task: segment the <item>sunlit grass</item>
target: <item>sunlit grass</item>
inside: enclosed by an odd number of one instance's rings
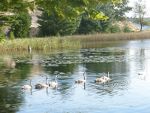
[[[20,39],[8,40],[4,41],[6,42],[0,43],[0,50],[3,51],[28,51],[28,46],[29,46],[33,49],[31,50],[42,51],[50,51],[56,49],[66,49],[70,48],[68,49],[80,48],[80,42],[76,40],[77,41],[73,41],[69,38],[61,38],[53,37],[51,38],[28,38]]]
[[[84,43],[85,42],[91,42],[106,41],[112,41],[127,40],[131,40],[146,39],[150,39],[150,31],[142,31],[144,32],[139,32],[123,33],[106,33],[108,34],[103,33],[86,35],[82,35],[72,36],[72,38],[74,38],[78,39],[82,42]]]
[[[97,42],[95,43],[106,41],[112,41],[127,40],[131,40],[146,39],[150,39],[150,31],[145,31],[143,32],[139,32],[125,33],[101,34],[82,35],[67,36],[63,37],[58,37],[36,38],[26,38],[22,39],[6,40],[5,42],[1,43],[0,44],[0,51],[2,52],[6,52],[6,51],[10,52],[17,51],[28,51],[28,46],[30,46],[31,47],[33,51],[48,51],[59,50],[76,49],[82,48],[82,45],[88,42]]]

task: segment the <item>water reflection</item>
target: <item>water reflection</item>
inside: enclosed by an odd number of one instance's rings
[[[149,93],[150,89],[149,87],[150,83],[149,71],[150,63],[150,49],[145,47],[147,42],[141,42],[145,46],[139,45],[140,42],[136,41],[138,42],[134,42],[134,46],[137,44],[137,47],[132,47],[131,46],[130,42],[126,42],[120,47],[109,47],[97,48],[81,49],[80,52],[78,51],[67,53],[62,53],[47,55],[30,54],[30,56],[26,58],[24,57],[16,57],[14,58],[10,56],[5,58],[3,56],[0,60],[0,102],[0,109],[2,113],[8,112],[15,113],[37,113],[35,112],[44,113],[63,113],[72,112],[79,113],[77,112],[89,113],[93,112],[95,113],[100,111],[103,112],[118,112],[122,111],[123,113],[130,112],[144,112],[141,110],[145,109],[145,111],[149,112],[150,97]],[[58,88],[45,88],[38,90],[34,88],[35,84],[40,83],[45,83],[45,78],[48,77],[49,78],[48,82],[55,79],[56,74],[58,77]],[[98,77],[103,76],[103,73],[107,73],[108,71],[110,74],[111,81],[107,82],[103,84],[93,82]],[[28,84],[30,79],[32,80],[33,90],[21,92],[21,85]],[[81,78],[84,71],[86,76],[86,84],[75,84],[75,80]],[[146,75],[145,81],[138,78],[138,74],[136,74],[140,71],[145,71]],[[111,45],[115,46],[115,44],[114,43]]]

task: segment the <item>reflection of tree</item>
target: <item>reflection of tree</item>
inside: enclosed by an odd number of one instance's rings
[[[63,65],[60,65],[56,67],[57,66],[52,67],[54,66],[49,67],[45,67],[45,71],[49,71],[48,72],[50,71],[52,73],[54,73],[56,71],[66,73],[71,73],[69,72],[73,73],[74,69],[76,66],[76,64],[67,64]]]
[[[40,63],[40,57],[37,55],[33,55],[32,58],[32,64],[33,64],[31,68],[30,74],[33,75],[39,75],[43,70],[43,69]]]
[[[9,68],[15,68],[16,64],[15,60],[13,60],[13,58],[9,56],[5,56],[3,60],[6,67]]]
[[[21,79],[25,79],[27,78],[30,71],[31,65],[30,65],[25,62],[15,63],[15,68],[9,67],[11,65],[9,65],[11,61],[15,62],[14,61],[13,59],[9,59],[7,60],[2,60],[2,62],[0,64],[0,70],[1,68],[0,75],[0,87],[1,85],[0,90],[0,113],[16,113],[18,111],[20,104],[21,102],[22,104],[23,99],[20,94],[20,88],[14,86],[18,86],[18,82],[19,83]]]
[[[10,87],[3,87],[5,88],[0,88],[0,112],[3,113],[16,113],[18,111],[19,107],[23,100],[22,99],[21,95],[19,95],[20,91],[17,89]]]
[[[26,79],[29,75],[32,65],[28,64],[24,62],[20,63],[17,63],[16,69],[19,71],[16,73],[18,76],[20,76],[20,79]]]
[[[140,59],[139,63],[140,62],[142,70],[143,69],[145,69],[145,63],[146,62],[142,61],[146,59],[141,59],[142,58],[146,57],[145,53],[145,49],[141,48],[140,51],[139,57],[140,57],[139,61]]]
[[[105,62],[101,62],[99,63],[88,63],[85,65],[88,71],[91,72],[98,74],[99,73],[105,73],[109,72],[112,73],[123,73],[127,72],[126,63],[124,62],[111,62],[107,63]]]

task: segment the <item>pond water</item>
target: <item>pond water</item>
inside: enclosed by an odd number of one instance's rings
[[[85,49],[76,50],[68,52],[64,52],[60,51],[54,54],[28,54],[27,56],[15,55],[1,55],[0,58],[0,113],[150,113],[150,69],[150,40],[140,40],[136,41],[108,42],[100,44],[91,44],[85,45]],[[54,79],[57,74],[58,88],[50,88],[52,87],[44,88],[39,90],[34,87],[36,83],[45,83],[47,77],[49,82]],[[96,78],[103,76],[103,74],[109,72],[111,80],[105,83],[96,83],[94,82]],[[76,80],[83,77],[83,72],[86,77],[86,84],[76,84],[75,81]],[[21,90],[21,86],[25,85],[30,83],[30,79],[32,86],[32,90]],[[138,75],[139,72],[144,72],[144,75]],[[91,47],[87,49],[86,46]]]

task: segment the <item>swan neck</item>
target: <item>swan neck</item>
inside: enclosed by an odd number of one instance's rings
[[[109,78],[109,71],[107,75]]]

